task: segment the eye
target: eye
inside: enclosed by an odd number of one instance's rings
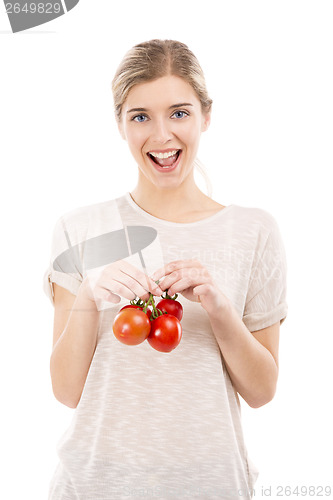
[[[141,120],[141,118],[147,118],[147,116],[142,114],[138,114],[140,115],[136,115],[131,118],[131,121],[136,121],[140,123],[146,120]],[[138,118],[140,118],[139,120],[135,120]]]
[[[185,111],[181,110],[177,110],[172,116],[179,115],[175,117],[178,119],[180,119],[184,117],[184,115],[187,116],[189,116],[189,113]]]

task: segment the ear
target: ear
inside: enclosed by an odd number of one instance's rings
[[[203,114],[202,125],[202,132],[206,131],[209,127],[211,120],[211,111],[207,113],[205,113]]]

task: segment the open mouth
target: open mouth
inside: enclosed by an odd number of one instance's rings
[[[166,158],[160,158],[150,153],[146,153],[152,161],[157,165],[162,168],[169,168],[175,165],[176,164],[182,150],[181,151],[180,149],[176,151],[176,153]]]

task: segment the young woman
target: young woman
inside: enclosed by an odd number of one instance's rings
[[[55,226],[50,265],[45,274],[45,290],[55,307],[53,343],[50,366],[54,395],[59,401],[75,410],[71,424],[58,444],[59,464],[51,481],[49,500],[103,500],[150,497],[163,498],[251,498],[258,472],[248,457],[242,433],[239,395],[254,409],[272,401],[277,385],[279,329],[287,314],[286,293],[286,257],[278,226],[273,216],[263,209],[233,205],[224,206],[202,192],[195,183],[194,170],[201,133],[209,127],[212,101],[208,96],[201,67],[192,52],[181,42],[169,40],[152,40],[135,46],[124,56],[112,83],[116,118],[121,136],[127,142],[138,168],[136,189],[116,199],[76,209],[60,217]],[[113,320],[120,309],[134,298],[148,299],[151,292],[157,302],[165,290],[183,305],[181,343],[169,353],[158,352],[146,341],[134,347],[118,342],[112,330]]]

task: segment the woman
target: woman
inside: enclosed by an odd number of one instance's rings
[[[171,40],[152,40],[136,45],[126,54],[117,71],[112,84],[116,117],[121,136],[127,143],[138,166],[138,181],[134,190],[114,200],[76,209],[60,217],[54,229],[51,262],[45,274],[45,289],[55,307],[53,350],[50,363],[53,392],[59,401],[75,410],[72,422],[58,445],[59,463],[50,486],[50,499],[105,500],[147,496],[162,498],[251,498],[258,472],[249,460],[242,433],[239,395],[254,409],[273,399],[277,383],[279,328],[286,316],[286,262],[284,248],[275,218],[264,210],[233,205],[223,206],[201,191],[194,181],[194,167],[201,134],[209,127],[212,101],[208,96],[201,67],[187,45]],[[136,346],[127,346],[117,340],[111,329],[117,311],[137,297],[146,300],[153,294],[157,302],[166,289],[171,296],[177,293],[183,308],[181,343],[170,353],[157,352],[146,341]]]

